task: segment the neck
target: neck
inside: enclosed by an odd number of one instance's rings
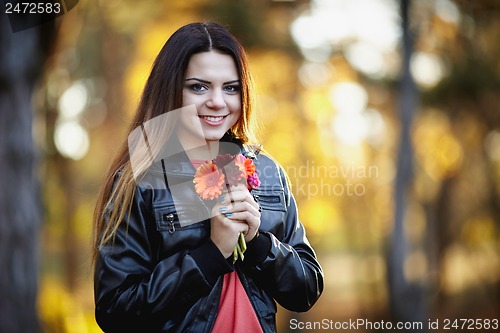
[[[178,139],[187,155],[190,160],[211,160],[216,157],[219,151],[219,141],[208,141],[204,138],[192,136],[187,137],[179,135]]]
[[[184,149],[185,149],[186,153],[190,160],[210,160],[214,159],[217,155],[219,151],[219,141],[206,141],[204,146],[200,146],[188,148],[183,145]]]

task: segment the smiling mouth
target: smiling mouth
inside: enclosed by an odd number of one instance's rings
[[[209,122],[216,123],[221,121],[229,115],[219,116],[210,116],[198,115],[198,117],[205,120]]]

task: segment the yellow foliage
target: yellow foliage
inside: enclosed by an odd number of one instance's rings
[[[332,105],[331,104],[328,93],[325,89],[308,89],[302,94],[303,98],[303,107],[304,115],[311,121],[315,122],[319,119],[325,118],[332,115],[333,113]]]
[[[338,209],[329,198],[324,198],[318,197],[313,200],[304,200],[299,209],[299,213],[302,219],[303,224],[304,224],[309,232],[316,236],[323,235],[327,235],[331,234],[340,227],[342,220]]]
[[[134,52],[134,59],[130,62],[129,66],[126,70],[124,85],[124,89],[127,100],[124,105],[128,107],[127,112],[131,115],[135,112],[135,108],[138,102],[143,89],[152,67],[154,60],[169,37],[181,26],[192,21],[196,21],[196,17],[187,13],[181,16],[177,15],[166,14],[161,21],[155,21],[141,28],[141,32],[136,37],[136,46]]]
[[[87,333],[102,332],[95,322],[93,308],[89,309],[84,308],[78,297],[67,291],[60,282],[47,277],[41,284],[40,289],[38,303],[39,314],[42,322],[42,331],[49,333]]]
[[[270,95],[276,97],[284,93],[291,93],[290,88],[292,88],[297,79],[296,76],[296,66],[289,55],[281,51],[273,50],[268,50],[251,53],[249,56],[250,67],[255,81],[255,85],[256,93]]]
[[[495,222],[491,216],[484,215],[486,216],[480,216],[466,221],[465,225],[463,226],[462,233],[461,237],[468,246],[475,247],[486,246],[484,245],[492,244],[497,236],[498,232]]]
[[[358,76],[357,72],[353,69],[346,59],[346,58],[340,55],[336,55],[330,60],[332,65],[335,72],[335,78],[334,76],[336,82],[345,82],[343,81],[352,82],[358,82]]]
[[[450,177],[456,173],[461,166],[463,158],[463,149],[453,133],[448,119],[441,113],[431,112],[426,114],[416,121],[415,130],[413,134],[413,139],[415,150],[417,160],[427,173],[434,179],[442,179]]]

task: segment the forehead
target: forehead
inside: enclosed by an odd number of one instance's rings
[[[189,61],[186,73],[186,78],[197,77],[195,78],[205,79],[210,81],[218,79],[225,80],[235,80],[239,78],[238,72],[234,60],[230,55],[216,51],[212,51],[199,53],[192,55]]]

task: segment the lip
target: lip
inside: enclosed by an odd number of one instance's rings
[[[218,115],[217,116],[207,115],[198,115],[199,118],[205,123],[210,126],[218,126],[224,123],[225,120],[229,114],[227,114],[222,116]]]

